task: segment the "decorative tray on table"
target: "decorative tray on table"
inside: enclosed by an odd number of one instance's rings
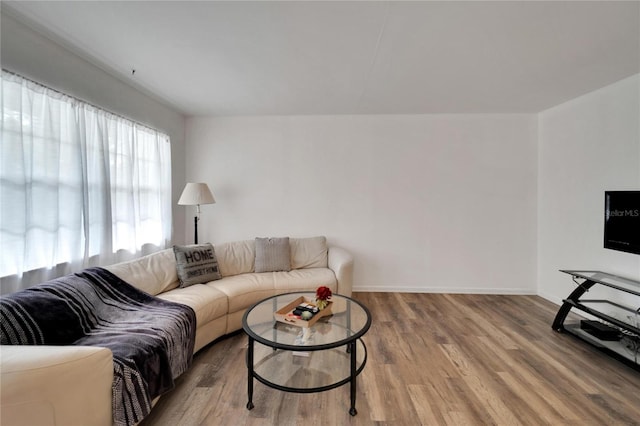
[[[321,317],[332,315],[331,307],[333,302],[329,301],[324,309],[313,312],[313,308],[317,308],[313,300],[300,296],[285,306],[274,313],[274,316],[277,321],[288,324],[306,328],[310,327],[318,321]],[[311,313],[311,318],[307,319],[303,319],[301,315],[294,314],[294,311],[307,311]]]

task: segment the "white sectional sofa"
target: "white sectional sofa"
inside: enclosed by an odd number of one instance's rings
[[[241,329],[242,316],[248,307],[262,299],[272,295],[296,291],[314,291],[319,286],[327,286],[335,293],[350,296],[352,292],[353,257],[343,249],[328,246],[324,237],[290,239],[290,253],[291,271],[254,273],[255,241],[251,240],[215,245],[215,253],[222,278],[211,282],[180,288],[173,249],[168,249],[131,261],[113,265],[105,268],[133,286],[160,298],[190,306],[196,313],[195,352],[219,337]],[[113,379],[112,353],[109,349],[97,347],[69,346],[0,346],[0,417],[2,426],[17,425],[112,425],[111,387]]]

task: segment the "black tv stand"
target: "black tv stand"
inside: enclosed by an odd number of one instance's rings
[[[571,275],[577,286],[573,291],[563,302],[553,322],[552,329],[558,332],[568,332],[577,337],[588,342],[612,355],[636,369],[640,371],[640,282],[599,271],[583,271],[561,270],[561,272]],[[609,326],[619,331],[619,339],[613,338],[599,339],[593,329],[588,330],[589,322],[573,324],[565,324],[565,321],[572,307],[588,314]],[[603,299],[582,299],[583,295],[596,285],[601,285],[614,290],[633,295],[627,298],[638,299],[631,307],[628,302],[622,302]]]

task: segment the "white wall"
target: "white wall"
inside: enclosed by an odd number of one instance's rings
[[[603,248],[604,190],[640,190],[640,76],[636,75],[545,111],[539,114],[538,245],[538,291],[540,295],[558,304],[574,287],[569,276],[558,272],[559,269],[599,270],[640,280],[640,256]]]
[[[174,239],[178,242],[183,242],[184,230],[184,210],[175,205],[185,182],[184,134],[185,119],[181,114],[163,104],[136,90],[131,86],[117,79],[66,49],[39,34],[6,14],[2,13],[0,25],[1,35],[1,64],[3,68],[126,117],[163,131],[170,135],[172,150],[172,172],[174,207]]]
[[[537,153],[536,117],[532,115],[406,115],[402,116],[331,116],[187,118],[187,180],[209,182],[218,204],[203,207],[199,240],[216,243],[260,236],[302,236],[326,235],[331,243],[345,247],[355,255],[355,289],[367,290],[520,293],[536,293],[536,183]],[[187,235],[191,238],[193,208],[188,208]]]

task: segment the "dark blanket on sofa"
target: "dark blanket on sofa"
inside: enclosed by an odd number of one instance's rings
[[[78,273],[62,277],[0,298],[0,343],[14,345],[74,345],[107,347],[113,352],[114,364],[114,378],[112,393],[114,424],[131,425],[140,421],[151,411],[151,400],[174,387],[174,379],[187,370],[192,361],[196,326],[195,313],[190,307],[156,298],[133,287],[105,269],[91,268]]]

